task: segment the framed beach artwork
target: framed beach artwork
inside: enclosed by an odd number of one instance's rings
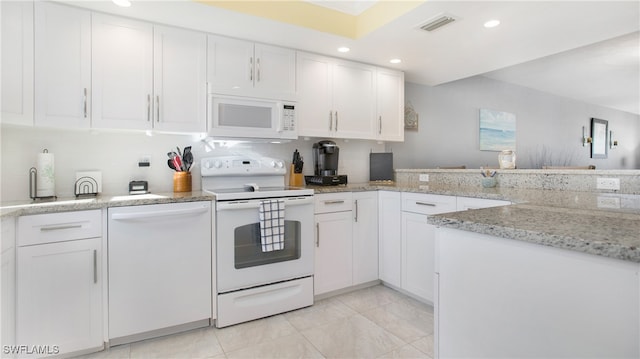
[[[479,145],[481,151],[489,151],[516,150],[516,118],[515,114],[506,112],[487,109],[480,109],[479,116]]]

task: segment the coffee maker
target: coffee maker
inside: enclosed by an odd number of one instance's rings
[[[338,170],[339,148],[334,141],[327,140],[323,140],[316,143],[314,143],[312,148],[314,164],[314,176],[305,176],[305,180],[306,184],[321,185],[332,185],[347,184],[347,175],[338,175]]]

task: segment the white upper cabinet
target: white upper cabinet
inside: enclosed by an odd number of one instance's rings
[[[148,130],[153,129],[166,132],[206,132],[206,34],[162,26],[154,26],[148,23],[99,14],[94,14],[93,19],[93,116],[93,128]]]
[[[376,108],[376,67],[357,63],[339,61],[333,64],[332,83],[332,98],[334,114],[334,130],[337,138],[372,139],[375,135],[374,123]]]
[[[93,108],[92,113],[93,127],[98,128],[127,129],[151,129],[153,106],[152,96],[153,32],[152,24],[93,13],[93,41],[92,50],[93,66],[92,70],[93,86]]]
[[[36,126],[53,127],[89,128],[91,124],[90,113],[91,65],[91,16],[89,11],[79,9],[47,2],[35,2],[35,122]]]
[[[346,61],[306,53],[298,52],[297,69],[298,80],[297,85],[299,100],[299,135],[316,137],[391,140],[403,140],[401,111],[403,107],[403,77],[402,73],[379,69],[369,65]],[[381,78],[381,84],[376,82]],[[389,90],[386,86],[393,86]]]
[[[297,84],[298,94],[299,98],[297,111],[298,113],[298,133],[300,136],[323,137],[333,137],[333,115],[331,91],[332,82],[331,79],[331,73],[332,59],[311,54],[298,52],[297,59],[297,73],[298,77]]]
[[[1,123],[33,126],[33,90],[34,72],[33,68],[34,54],[34,39],[33,16],[34,6],[33,2],[11,1],[1,1],[0,5],[1,9],[1,49],[2,53],[1,66]]]
[[[404,141],[404,73],[399,71],[395,71],[384,69],[377,69],[377,125],[376,132],[378,140],[387,141]]]
[[[295,74],[296,54],[293,50],[214,35],[208,35],[208,81],[213,93],[285,100],[295,100],[296,91],[295,86]]]
[[[154,26],[154,37],[154,128],[161,131],[176,132],[206,132],[206,102],[207,98],[206,75],[206,40],[206,34],[162,26]]]

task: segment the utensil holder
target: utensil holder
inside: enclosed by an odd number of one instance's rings
[[[192,192],[192,177],[190,172],[180,171],[182,172],[174,172],[173,183],[173,192]]]
[[[290,165],[290,169],[289,186],[294,187],[302,187],[304,184],[304,177],[302,173],[294,173],[294,165]]]
[[[483,177],[482,180],[482,186],[485,188],[492,188],[496,187],[497,181],[495,177]]]

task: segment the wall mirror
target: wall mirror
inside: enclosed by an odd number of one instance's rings
[[[606,159],[608,154],[607,150],[608,146],[607,143],[608,125],[608,121],[595,118],[591,118],[591,135],[592,139],[591,148],[591,158],[598,159]]]

